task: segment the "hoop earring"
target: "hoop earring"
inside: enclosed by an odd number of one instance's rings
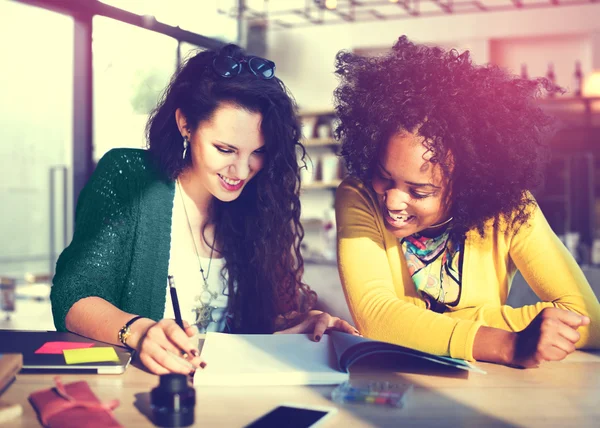
[[[184,135],[183,140],[183,150],[182,159],[185,160],[187,153],[187,152],[189,145],[188,137]]]
[[[447,224],[448,223],[453,220],[453,217],[450,217],[450,218],[443,222],[433,225],[432,225],[427,228],[435,228],[440,227]]]

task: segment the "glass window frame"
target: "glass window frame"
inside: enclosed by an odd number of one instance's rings
[[[217,49],[227,44],[225,42],[162,23],[144,16],[139,15],[93,0],[83,2],[79,0],[65,0],[58,2],[54,0],[13,0],[72,16],[74,20],[74,34],[75,40],[73,48],[74,77],[73,86],[73,161],[72,166],[73,200],[72,207],[76,207],[78,196],[90,177],[95,167],[93,159],[93,88],[92,47],[92,19],[97,15],[106,17],[145,29],[169,36],[177,40],[177,63],[181,60],[180,48],[181,42],[186,42],[205,49]]]

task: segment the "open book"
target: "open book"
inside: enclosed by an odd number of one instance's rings
[[[324,385],[339,384],[349,378],[348,370],[353,363],[369,355],[380,354],[413,358],[418,361],[440,364],[457,368],[485,373],[467,361],[434,355],[387,343],[334,331],[323,336],[320,342],[313,342],[308,335],[300,334],[262,335],[238,335],[218,333],[207,333],[201,355],[207,363],[206,369],[196,371],[194,378],[194,386],[214,385],[219,386],[268,385]]]

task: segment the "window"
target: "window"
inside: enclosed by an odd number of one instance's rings
[[[3,209],[0,233],[2,244],[0,251],[0,276],[9,276],[21,281],[26,273],[51,274],[56,258],[66,244],[66,238],[71,236],[71,206],[69,170],[71,163],[73,96],[73,21],[71,17],[15,2],[0,1],[0,57],[4,59],[0,84],[0,197]],[[51,187],[51,174],[56,185]]]
[[[137,14],[153,16],[160,22],[173,26],[178,26],[185,30],[220,40],[232,42],[237,40],[237,20],[229,14],[237,7],[237,0],[108,0],[99,0],[103,3]]]
[[[149,114],[156,105],[162,92],[176,68],[177,56],[177,41],[169,37],[107,18],[96,16],[93,20],[93,63],[94,85],[94,160],[98,161],[106,152],[115,147],[124,147],[141,148],[146,146],[144,130]]]
[[[193,44],[192,44],[185,42],[181,42],[179,47],[180,51],[180,57],[182,62],[195,55],[199,52],[204,50],[206,50],[202,48]]]

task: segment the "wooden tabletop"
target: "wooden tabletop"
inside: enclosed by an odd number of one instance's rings
[[[452,369],[412,368],[400,372],[389,362],[379,361],[376,369],[365,366],[354,366],[351,376],[352,380],[386,381],[414,386],[403,409],[375,405],[355,404],[338,405],[330,400],[331,387],[196,387],[197,400],[195,418],[197,427],[242,427],[284,402],[338,407],[339,412],[324,425],[328,427],[413,426],[433,427],[452,426],[488,427],[499,426],[597,426],[600,416],[600,352],[592,353],[576,352],[562,362],[548,363],[537,369],[520,370],[491,364],[477,363],[487,374],[469,373]],[[150,374],[135,366],[130,366],[124,375],[60,375],[64,383],[85,379],[100,400],[119,399],[121,404],[115,411],[116,418],[126,427],[151,426],[149,419],[149,393],[158,383],[158,377]],[[5,425],[13,427],[32,427],[39,426],[35,412],[27,398],[32,392],[53,386],[53,375],[19,374],[15,383],[2,395],[2,401],[23,404],[23,415]]]

